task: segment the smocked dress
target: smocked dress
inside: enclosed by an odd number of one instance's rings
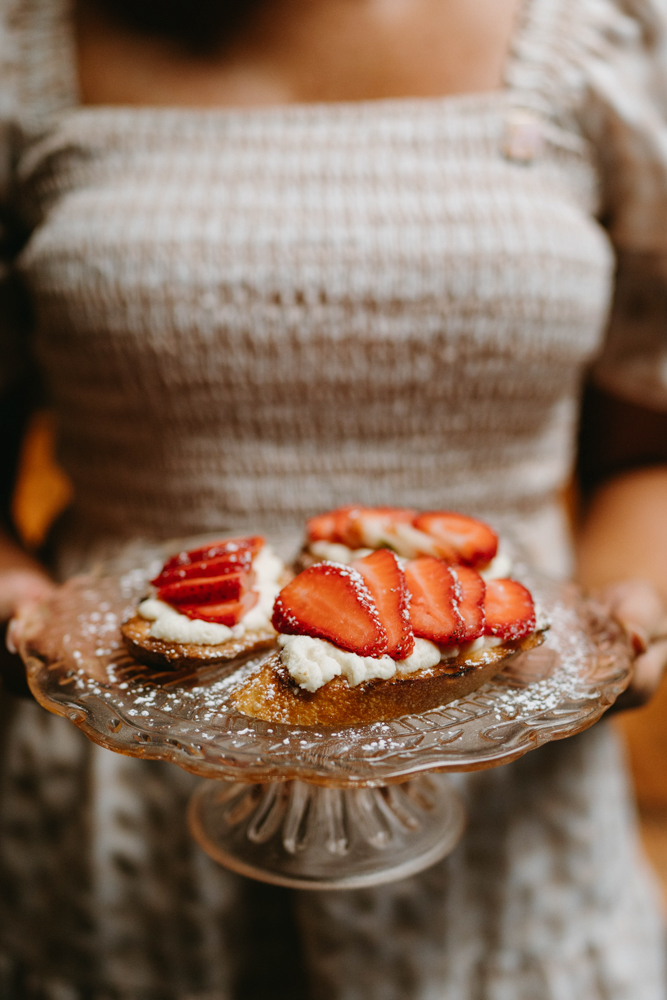
[[[133,542],[207,531],[267,531],[286,549],[297,544],[305,515],[346,502],[462,509],[512,528],[538,563],[556,575],[570,572],[570,545],[560,497],[571,473],[581,381],[591,362],[607,388],[663,409],[666,403],[667,130],[664,123],[665,7],[656,0],[525,0],[502,90],[486,94],[241,110],[81,107],[77,95],[71,16],[66,0],[0,0],[2,185],[7,227],[18,219],[26,238],[9,256],[4,279],[23,283],[34,313],[30,335],[4,319],[1,376],[10,387],[29,343],[59,417],[62,462],[75,486],[75,502],[57,536],[56,563],[62,577]],[[454,855],[412,880],[368,891],[300,896],[304,948],[318,1000],[654,1000],[665,997],[662,926],[655,888],[640,855],[622,756],[603,722],[582,736],[543,748],[508,766],[461,778],[471,820]],[[233,993],[237,916],[248,886],[204,857],[185,832],[184,807],[195,779],[171,765],[123,758],[96,747],[65,721],[3,695],[0,782],[0,982],[6,996],[76,1000],[226,1000]],[[243,942],[261,956],[267,939]],[[607,327],[617,262],[616,307]]]

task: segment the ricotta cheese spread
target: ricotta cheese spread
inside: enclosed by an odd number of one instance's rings
[[[441,650],[435,644],[423,639],[415,638],[415,647],[412,654],[404,660],[395,661],[387,655],[378,658],[361,656],[344,650],[324,640],[300,635],[279,635],[278,643],[281,648],[280,658],[291,676],[302,689],[314,692],[337,676],[344,676],[351,687],[375,678],[389,679],[396,673],[410,673],[436,665],[442,658]]]
[[[271,618],[274,602],[280,589],[279,579],[283,571],[283,563],[269,545],[264,545],[253,561],[253,569],[257,578],[253,589],[259,593],[258,603],[246,613],[238,624],[232,627],[197,619],[193,619],[181,614],[173,607],[155,598],[150,598],[142,602],[137,609],[139,616],[152,622],[149,634],[155,638],[182,644],[216,645],[242,637],[248,631],[272,629]]]

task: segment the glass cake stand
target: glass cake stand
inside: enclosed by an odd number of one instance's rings
[[[267,723],[242,715],[229,704],[230,671],[223,666],[164,672],[141,665],[126,650],[119,629],[146,591],[155,563],[144,571],[76,577],[61,587],[50,601],[34,611],[27,623],[21,649],[32,693],[43,707],[71,721],[93,741],[120,754],[172,762],[205,778],[189,802],[190,831],[206,852],[222,864],[247,876],[281,885],[318,889],[356,888],[405,878],[436,862],[454,848],[464,828],[465,811],[450,774],[502,765],[549,741],[569,737],[594,724],[629,683],[632,670],[631,649],[621,629],[600,606],[572,586],[557,585],[523,568],[513,573],[529,586],[551,625],[544,646],[515,657],[501,674],[472,694],[447,706],[385,722],[333,729]],[[265,652],[247,661],[241,670],[250,670]]]

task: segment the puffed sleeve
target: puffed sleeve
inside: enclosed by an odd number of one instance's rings
[[[596,0],[597,30],[586,54],[587,95],[583,112],[585,128],[597,151],[602,191],[601,220],[607,228],[617,253],[616,289],[605,346],[594,367],[594,380],[610,393],[654,409],[667,410],[667,0]]]

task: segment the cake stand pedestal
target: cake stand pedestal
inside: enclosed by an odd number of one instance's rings
[[[628,684],[632,673],[632,651],[620,627],[599,606],[574,587],[555,584],[520,566],[514,573],[529,586],[551,625],[545,645],[515,657],[493,681],[457,702],[420,714],[368,725],[333,729],[272,724],[241,715],[230,702],[230,670],[221,667],[160,673],[137,662],[127,653],[119,629],[145,591],[151,569],[75,578],[66,584],[26,622],[21,648],[31,690],[45,708],[70,720],[97,744],[126,755],[170,761],[207,779],[195,792],[189,807],[190,830],[203,849],[220,863],[250,877],[282,885],[315,889],[356,888],[400,879],[426,868],[454,849],[464,828],[464,809],[451,774],[502,765],[547,742],[572,736],[596,722]],[[242,669],[254,669],[252,659]]]
[[[404,878],[432,865],[454,849],[464,829],[465,817],[464,807],[449,778],[440,774],[420,775],[402,784],[354,789],[326,787],[299,781],[262,784],[214,781],[204,781],[190,799],[189,826],[199,845],[219,863],[246,876],[285,886],[316,889],[364,887]]]

